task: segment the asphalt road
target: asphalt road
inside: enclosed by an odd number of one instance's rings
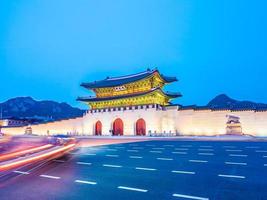
[[[253,142],[219,142],[175,141],[149,141],[124,144],[118,144],[102,146],[91,148],[81,148],[67,156],[56,160],[24,167],[8,174],[1,174],[0,179],[0,200],[45,199],[88,199],[92,200],[123,199],[127,200],[136,199],[155,199],[166,200],[170,199],[223,200],[260,200],[267,199],[267,143]]]

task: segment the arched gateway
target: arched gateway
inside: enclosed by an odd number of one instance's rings
[[[146,133],[146,124],[144,119],[141,118],[137,120],[135,129],[136,131],[136,135],[139,136],[144,136]]]
[[[117,118],[113,123],[113,129],[112,134],[116,136],[117,135],[123,135],[123,121],[119,118]]]
[[[102,125],[101,121],[97,121],[95,125],[95,135],[102,135]]]

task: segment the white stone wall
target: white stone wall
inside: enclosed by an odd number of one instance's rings
[[[235,111],[225,110],[221,111],[201,110],[182,110],[178,112],[178,117],[176,123],[177,128],[179,132],[184,135],[214,135],[225,134],[226,130],[226,124],[227,120],[226,115],[233,115],[241,118],[240,119],[242,129],[243,134],[249,134],[257,136],[267,136],[267,111],[262,112],[248,111]]]
[[[41,135],[45,135],[62,134],[73,133],[71,134],[78,133],[82,133],[83,131],[83,117],[79,118],[64,120],[47,123],[40,124],[31,126],[33,135],[34,134]],[[25,133],[25,129],[29,126],[24,126],[24,127],[4,128],[3,127],[1,131],[4,133],[12,135],[20,135]]]
[[[124,135],[135,135],[135,124],[138,119],[143,118],[146,123],[146,134],[149,135],[163,134],[167,135],[171,134],[190,135],[211,135],[226,134],[226,124],[227,120],[226,115],[232,115],[240,117],[243,133],[258,136],[267,136],[267,111],[260,112],[250,111],[237,111],[233,112],[229,110],[218,111],[204,110],[176,110],[179,108],[175,106],[163,108],[165,110],[155,108],[154,109],[151,104],[149,108],[141,107],[139,106],[136,110],[134,106],[131,111],[128,106],[127,110],[120,109],[122,110],[108,111],[88,112],[83,117],[72,119],[59,121],[31,126],[33,134],[42,135],[65,134],[88,135],[94,135],[95,124],[99,119],[102,124],[102,135],[111,135],[112,125],[116,118],[122,118],[124,125]],[[2,128],[2,132],[13,135],[24,134],[26,127],[19,127],[15,128]]]

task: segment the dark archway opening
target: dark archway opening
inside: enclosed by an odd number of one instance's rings
[[[146,135],[146,125],[145,120],[141,118],[142,119],[138,119],[136,123],[136,128],[135,126],[136,130],[135,128],[136,132],[137,137],[138,136],[142,136]]]
[[[95,135],[102,135],[102,123],[99,121],[97,121],[95,125]]]
[[[113,123],[113,135],[115,136],[119,135],[123,135],[123,121],[119,118],[117,118]]]

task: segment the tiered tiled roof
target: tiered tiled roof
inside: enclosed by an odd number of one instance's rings
[[[86,83],[82,83],[81,86],[82,86],[89,89],[100,88],[109,87],[113,87],[126,84],[144,79],[154,75],[155,73],[159,73],[160,72],[156,69],[152,70],[148,69],[148,70],[143,72],[125,76],[115,77],[107,77],[107,78],[103,80]],[[172,82],[177,81],[176,77],[170,77],[159,74],[162,79],[167,83],[171,83]]]

